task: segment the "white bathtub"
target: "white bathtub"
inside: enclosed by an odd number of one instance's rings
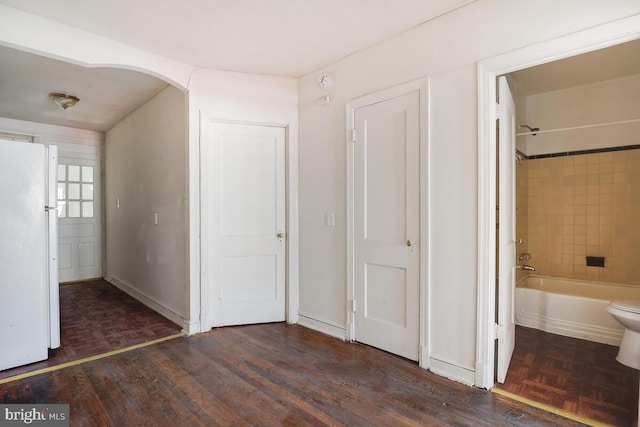
[[[537,329],[556,334],[619,346],[624,328],[605,310],[611,300],[640,299],[640,287],[537,276],[529,276],[517,283],[515,295],[516,324]]]

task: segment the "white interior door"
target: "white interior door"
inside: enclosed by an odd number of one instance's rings
[[[47,229],[45,205],[46,195],[46,169],[47,161],[45,146],[31,143],[0,141],[0,350],[0,370],[7,369],[48,358],[48,323],[47,286],[48,282]]]
[[[515,345],[515,317],[514,308],[516,259],[515,254],[515,131],[515,119],[516,107],[506,79],[503,75],[498,81],[499,97],[498,165],[498,198],[499,212],[498,245],[499,249],[498,268],[498,348],[497,381],[502,384],[505,380]]]
[[[60,157],[58,167],[58,187],[57,191],[59,236],[58,234],[59,282],[69,282],[102,277],[101,209],[100,202],[100,169],[98,160],[80,159],[65,157]]]
[[[202,278],[210,292],[209,299],[210,309],[207,324],[215,326],[261,323],[285,320],[285,230],[285,129],[281,127],[222,123],[210,123],[201,150],[202,198]]]
[[[354,118],[356,137],[354,148],[354,253],[355,340],[416,361],[419,356],[419,291],[420,243],[419,180],[420,102],[419,92],[415,91],[392,99],[355,109]]]

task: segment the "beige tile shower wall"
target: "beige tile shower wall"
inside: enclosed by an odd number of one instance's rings
[[[528,186],[528,221],[529,249],[533,257],[530,264],[536,266],[536,274],[565,278],[620,283],[640,286],[640,150],[623,151],[528,160],[529,175]],[[605,268],[586,267],[586,258],[588,256],[605,256]]]
[[[516,164],[516,239],[522,239],[523,245],[516,244],[516,256],[529,251],[528,220],[529,177],[527,160],[523,160]],[[529,273],[518,268],[515,280],[519,281]],[[517,265],[527,264],[531,265],[530,261],[517,261]]]

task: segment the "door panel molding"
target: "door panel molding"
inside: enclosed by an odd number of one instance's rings
[[[293,324],[299,321],[298,309],[299,305],[299,256],[298,252],[299,244],[298,183],[298,132],[297,115],[284,113],[229,112],[200,110],[198,116],[198,122],[195,126],[198,137],[189,139],[189,224],[188,228],[189,238],[189,253],[187,261],[189,268],[189,311],[188,318],[184,323],[185,331],[190,334],[211,330],[210,311],[205,302],[210,293],[207,284],[207,274],[202,271],[203,257],[201,243],[202,205],[201,207],[202,189],[201,181],[203,172],[201,164],[201,149],[209,134],[210,123],[231,123],[281,127],[285,129],[285,157],[287,245],[286,260],[286,321]]]
[[[216,129],[231,125],[269,129],[282,133],[284,151],[280,152],[283,163],[278,163],[283,168],[282,183],[284,191],[281,196],[284,200],[284,210],[281,219],[283,223],[278,222],[277,230],[273,230],[272,240],[276,240],[276,246],[284,245],[284,271],[277,268],[278,276],[284,278],[284,292],[282,296],[284,300],[283,319],[291,323],[297,322],[297,249],[297,209],[295,211],[297,196],[292,200],[291,191],[297,191],[297,187],[292,189],[291,166],[291,150],[288,125],[273,123],[247,122],[220,120],[210,118],[201,120],[201,149],[200,156],[201,196],[200,211],[201,223],[200,264],[201,308],[200,319],[202,332],[219,325],[221,317],[211,300],[216,297],[214,293],[213,280],[218,280],[223,270],[211,267],[210,260],[216,247],[208,243],[208,236],[211,236],[211,223],[206,223],[207,214],[213,212],[213,200],[206,192],[211,190],[212,170],[212,165],[201,163],[208,160],[204,157],[212,151],[203,144],[211,144]],[[256,260],[261,257],[261,251],[246,253],[246,244],[237,239],[248,239],[260,248],[267,250],[273,244],[263,232],[257,233],[263,236],[246,236],[233,227],[234,218],[226,215],[227,221],[219,224],[220,238],[225,239],[224,248],[227,254],[219,260],[226,259],[225,272],[230,273],[236,255],[242,256],[243,260],[251,253]],[[243,217],[256,220],[251,214],[256,209],[250,210]],[[275,320],[265,318],[260,318],[251,324]],[[259,229],[264,228],[264,224],[254,222],[253,225]],[[226,198],[244,205],[245,201]],[[250,186],[257,183],[250,180],[244,183]],[[262,268],[267,268],[267,264],[261,262]],[[239,320],[234,320],[232,324],[240,324]],[[224,169],[229,173],[233,174],[233,170]],[[232,294],[225,294],[233,300]],[[230,311],[224,316],[231,315]]]
[[[355,319],[355,203],[355,154],[354,145],[355,113],[357,109],[409,94],[409,93],[419,91],[419,125],[420,129],[419,144],[420,157],[419,162],[419,222],[420,234],[418,238],[420,243],[419,260],[419,354],[418,359],[420,366],[426,369],[429,367],[429,304],[428,279],[430,246],[428,224],[428,133],[427,122],[429,115],[428,106],[429,78],[423,78],[386,89],[349,101],[346,106],[346,140],[347,178],[347,295],[346,307],[347,311],[346,338],[351,341],[356,340]]]

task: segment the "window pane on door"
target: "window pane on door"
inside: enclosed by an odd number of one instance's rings
[[[73,165],[69,165],[67,166],[68,172],[67,179],[68,181],[72,181],[79,182],[80,180],[80,166]]]
[[[67,199],[66,198],[66,187],[63,181],[61,184],[59,181],[57,189],[57,197],[58,201]]]
[[[84,184],[83,182],[82,187],[82,199],[85,200],[93,200],[93,184]]]
[[[66,165],[60,164],[58,166],[58,181],[65,181],[66,179]]]
[[[94,167],[90,166],[68,165],[60,164],[58,170],[58,206],[58,218],[94,218]]]
[[[82,169],[82,182],[91,183],[93,183],[93,167],[87,166],[83,166]]]
[[[82,217],[93,217],[94,214],[93,209],[93,202],[82,202]]]
[[[80,184],[74,183],[69,183],[68,186],[68,199],[72,199],[76,200],[80,199]]]

